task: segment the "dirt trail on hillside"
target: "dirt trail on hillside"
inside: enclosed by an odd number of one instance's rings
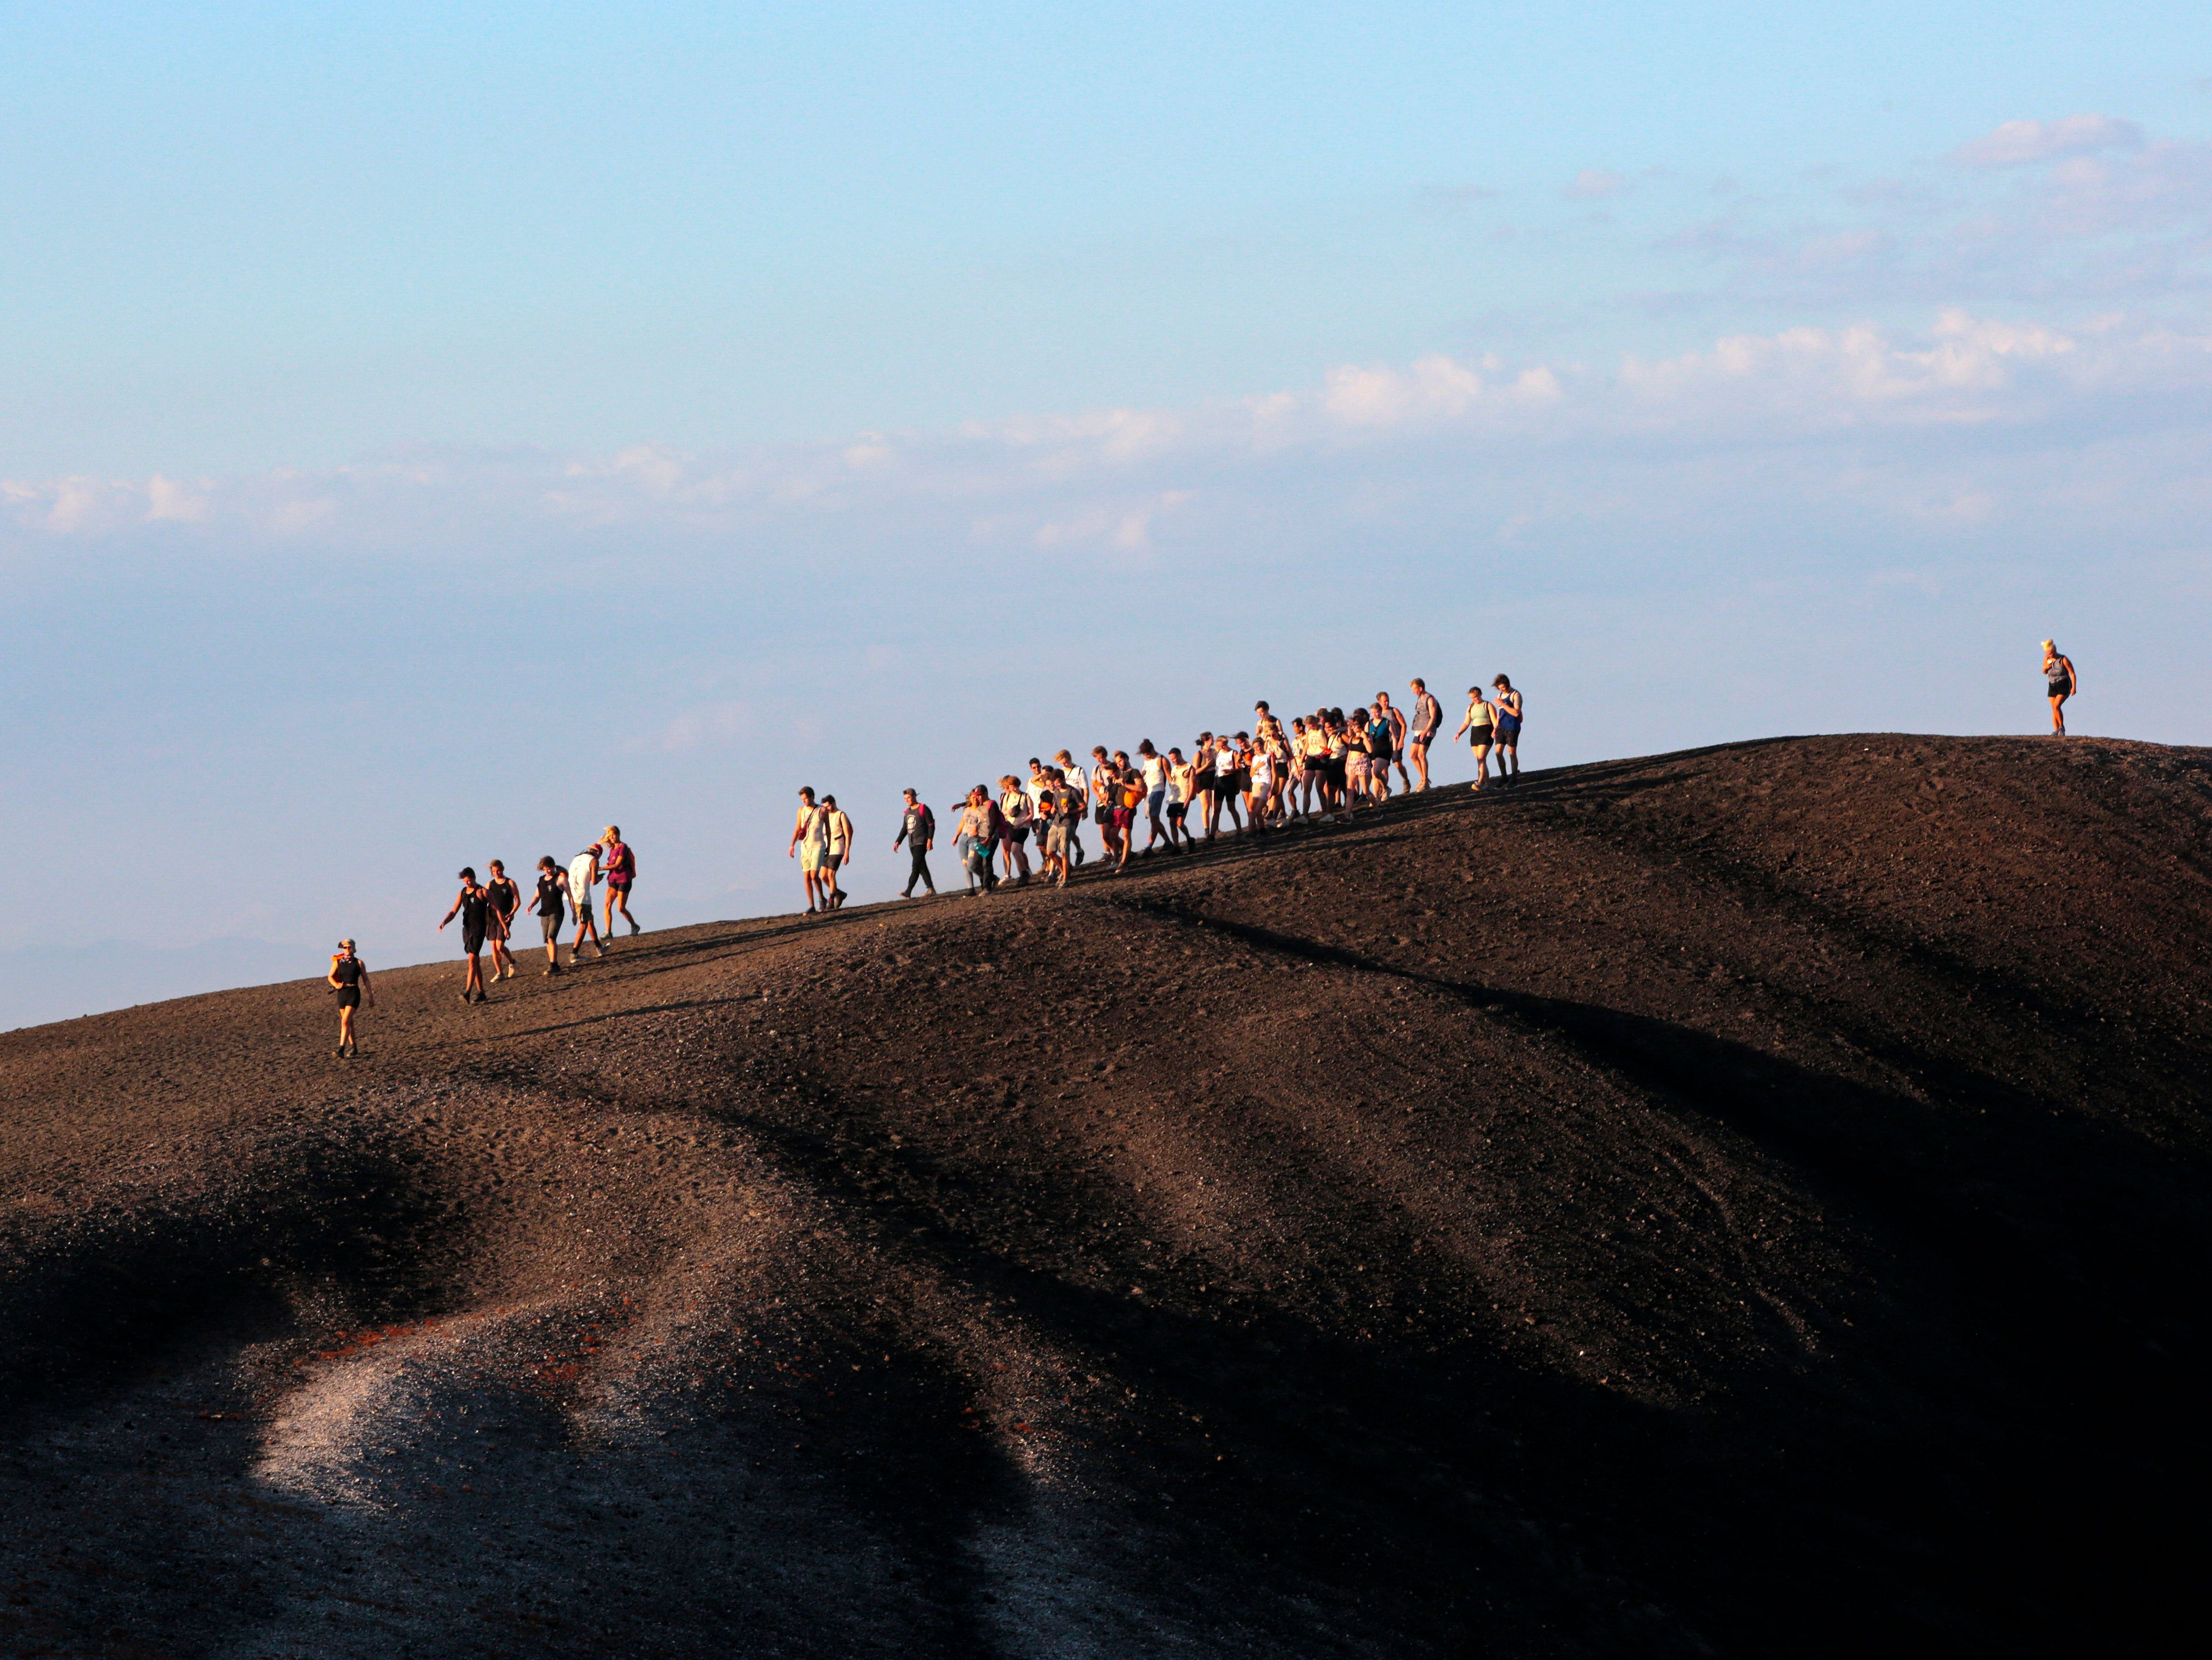
[[[1872,737],[1778,740],[1528,775],[1517,792],[1436,791],[1351,824],[1238,842],[1074,886],[647,933],[571,976],[525,976],[465,1009],[454,964],[380,973],[358,1063],[334,1061],[328,994],[313,982],[221,994],[0,1036],[0,1308],[9,1343],[0,1481],[0,1652],[80,1656],[1282,1656],[1846,1654],[1943,1643],[1960,1652],[2149,1652],[2198,1627],[2197,1527],[2180,1508],[2202,1480],[2212,1037],[2212,752],[2106,742]]]

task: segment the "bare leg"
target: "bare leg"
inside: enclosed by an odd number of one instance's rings
[[[1476,791],[1481,790],[1488,776],[1486,762],[1490,746],[1486,745],[1477,745],[1473,747],[1477,767],[1477,776],[1472,787]]]
[[[469,955],[465,987],[465,998],[483,995],[481,958],[476,952]]]
[[[1419,789],[1425,791],[1430,787],[1430,781],[1428,765],[1428,746],[1425,742],[1410,745],[1409,754],[1419,775]]]
[[[339,1009],[340,1025],[339,1047],[342,1051],[354,1044],[353,1029],[355,1011],[352,1006],[343,1006]]]
[[[2065,732],[2063,708],[2065,700],[2063,696],[2055,696],[2050,698],[2052,720],[2052,729],[2055,735],[2064,735]]]

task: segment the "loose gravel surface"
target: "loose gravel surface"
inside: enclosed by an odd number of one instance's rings
[[[1517,791],[1437,791],[1350,824],[1234,842],[1073,886],[650,933],[553,980],[532,958],[480,1008],[458,1002],[458,963],[379,973],[358,1061],[336,1061],[330,994],[314,981],[207,996],[0,1036],[0,1652],[76,1656],[1361,1656],[2149,1652],[2199,1637],[2212,1032],[2212,752],[2120,743],[1869,736],[1766,742],[1527,775]]]

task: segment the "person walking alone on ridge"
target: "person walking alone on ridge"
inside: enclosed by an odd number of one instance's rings
[[[921,802],[916,791],[909,787],[903,792],[904,806],[900,830],[893,843],[895,853],[902,842],[909,848],[911,861],[909,878],[900,897],[911,899],[915,885],[919,881],[933,897],[935,891],[926,855],[933,848],[935,829],[933,812],[927,805]]]
[[[1455,733],[1455,740],[1462,733],[1466,733],[1474,755],[1478,774],[1471,787],[1479,793],[1483,787],[1487,778],[1487,757],[1495,733],[1494,707],[1485,700],[1480,686],[1469,688],[1470,702],[1461,726]]]
[[[367,967],[356,954],[356,942],[350,939],[342,940],[331,960],[325,982],[335,989],[340,1024],[337,1055],[340,1059],[357,1057],[357,1044],[354,1028],[356,1011],[365,996],[369,1006],[374,1007],[374,999]]]
[[[2063,702],[2079,690],[2078,678],[2070,658],[2058,652],[2053,641],[2042,642],[2044,672],[2045,675],[2054,735],[2066,736],[2063,712]]]
[[[1522,725],[1522,698],[1521,693],[1513,688],[1509,677],[1502,672],[1494,678],[1493,687],[1498,693],[1494,702],[1496,743],[1501,782],[1510,786],[1518,784],[1517,742]]]
[[[799,855],[806,899],[805,915],[813,915],[827,910],[829,889],[821,871],[822,856],[828,842],[823,809],[817,804],[815,792],[810,786],[799,790],[799,804],[787,857]]]
[[[642,931],[629,910],[629,898],[637,872],[634,852],[622,839],[618,826],[606,826],[602,839],[605,849],[600,862],[605,885],[605,920],[602,939],[614,938],[614,922],[617,911],[628,924],[629,934],[635,936]]]
[[[577,922],[576,933],[571,946],[571,968],[580,962],[580,948],[587,933],[594,945],[596,957],[604,958],[607,953],[595,919],[592,888],[601,881],[599,843],[594,842],[572,859],[568,868],[569,903]]]
[[[465,867],[458,873],[463,886],[453,907],[438,926],[440,932],[459,915],[463,927],[463,944],[468,964],[462,1000],[465,1005],[489,1000],[483,987],[480,954],[483,948],[490,907],[487,891],[478,884],[473,867]]]
[[[518,885],[507,876],[502,860],[494,860],[489,863],[490,879],[484,885],[489,905],[486,938],[492,958],[493,979],[512,978],[515,971],[510,946],[513,920],[520,909],[520,897]]]
[[[549,976],[559,974],[558,955],[559,938],[564,919],[568,885],[566,875],[550,854],[538,860],[534,911],[539,918],[547,962],[544,974]]]

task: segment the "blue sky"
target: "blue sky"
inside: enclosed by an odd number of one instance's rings
[[[1182,738],[1249,711],[1509,669],[1530,690],[1532,763],[1799,729],[2032,730],[2038,638],[2081,648],[2085,728],[2204,742],[2207,506],[2212,506],[2212,22],[2202,7],[1680,8],[477,7],[0,7],[0,572],[9,582],[0,666],[17,735],[0,777],[19,819],[103,875],[28,887],[0,928],[0,1024],[313,969],[337,931],[388,962],[428,957],[455,866],[568,852],[611,818],[639,841],[649,924],[786,906],[781,824],[798,782],[836,789],[870,831],[908,781],[939,800],[1046,746]],[[196,903],[148,903],[173,871]],[[862,893],[886,891],[888,856],[859,869]]]

